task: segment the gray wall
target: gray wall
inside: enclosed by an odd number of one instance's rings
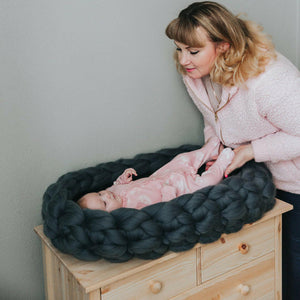
[[[33,231],[34,226],[41,224],[41,199],[46,187],[64,173],[122,157],[131,157],[135,154],[188,143],[203,143],[202,118],[191,102],[174,67],[172,58],[173,44],[164,35],[165,26],[180,10],[192,2],[180,0],[117,0],[113,1],[91,0],[0,0],[0,143],[0,161],[1,171],[0,182],[1,200],[0,221],[0,299],[23,299],[36,300],[43,299],[42,261],[40,241]],[[249,17],[261,23],[273,37],[278,49],[299,66],[299,0],[233,0],[221,1],[236,12],[247,12]]]

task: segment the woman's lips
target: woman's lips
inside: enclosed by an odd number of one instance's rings
[[[186,69],[187,72],[191,72],[196,69],[194,68],[186,68]]]

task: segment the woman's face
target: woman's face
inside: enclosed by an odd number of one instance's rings
[[[204,46],[199,48],[191,47],[182,43],[175,41],[174,42],[177,48],[176,50],[178,56],[178,60],[180,64],[186,71],[188,76],[194,79],[200,78],[209,74],[219,53],[218,48],[218,44],[210,41],[208,38],[206,33],[204,29],[198,26],[197,31],[199,36],[199,40],[201,41]]]

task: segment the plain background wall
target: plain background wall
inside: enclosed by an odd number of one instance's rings
[[[33,231],[33,227],[42,223],[41,214],[42,195],[46,188],[64,173],[122,157],[131,157],[136,154],[189,143],[202,144],[202,118],[190,100],[174,67],[172,56],[174,47],[164,34],[165,27],[182,9],[192,2],[183,0],[118,0],[112,1],[90,0],[0,0],[0,160],[1,171],[0,182],[1,201],[0,220],[0,299],[43,300],[42,255],[40,241]],[[262,24],[273,37],[277,48],[299,67],[300,62],[299,27],[300,0],[227,0],[222,2],[235,12],[247,12],[248,17]]]

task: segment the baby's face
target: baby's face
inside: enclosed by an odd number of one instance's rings
[[[89,193],[82,197],[81,206],[86,208],[104,210],[109,212],[122,206],[122,202],[120,198],[111,192],[109,191],[101,191],[97,193]]]

